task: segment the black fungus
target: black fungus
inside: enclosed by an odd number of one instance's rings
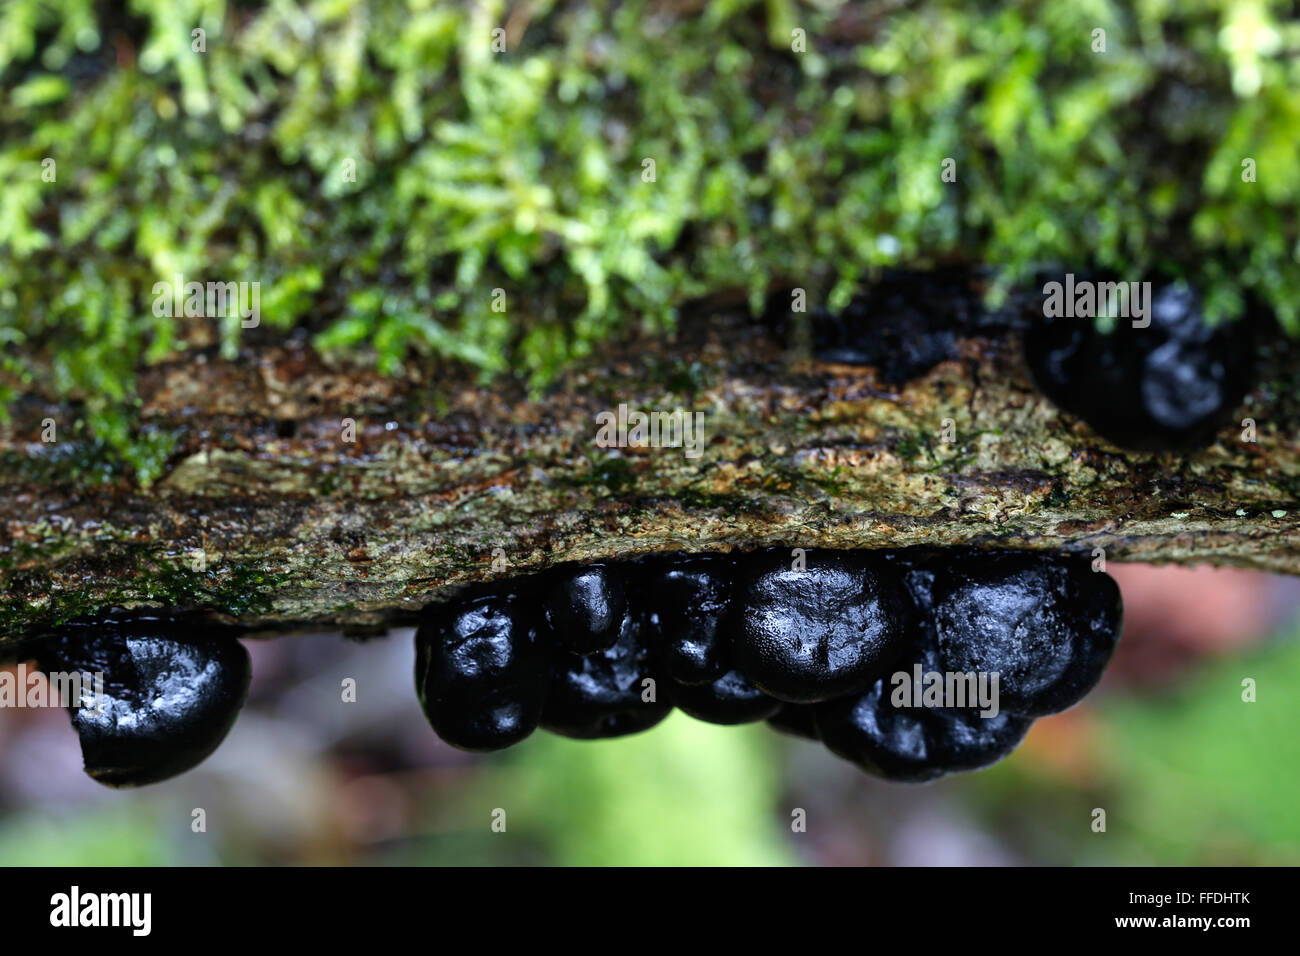
[[[1038,717],[1061,711],[1080,701],[1098,682],[1119,640],[1122,618],[1121,594],[1113,579],[1103,572],[1093,572],[1087,560],[1005,552],[965,554],[953,559],[936,580],[933,592],[933,625],[936,635],[940,670],[998,674],[1000,707],[1010,712]]]
[[[653,627],[658,631],[663,664],[666,674],[677,683],[688,685],[707,685],[720,678],[728,669],[728,655],[722,625],[730,606],[731,564],[727,558],[719,556],[702,556],[672,560],[666,565],[653,571],[650,596]]]
[[[1255,340],[1251,318],[1212,327],[1206,323],[1198,296],[1184,284],[1153,284],[1148,327],[1133,328],[1133,318],[1119,318],[1110,335],[1097,330],[1091,317],[1039,317],[1024,335],[1025,357],[1040,390],[1058,406],[1084,420],[1098,433],[1124,448],[1140,451],[1185,451],[1208,444],[1239,404],[1253,381]]]
[[[672,690],[673,703],[681,710],[691,716],[706,722],[728,725],[752,722],[772,717],[782,706],[781,702],[763,693],[752,685],[739,671],[731,670],[713,682],[703,685],[690,685],[674,684]]]
[[[1034,718],[1072,706],[1098,682],[1118,640],[1123,609],[1115,582],[1080,557],[954,548],[881,551],[765,550],[734,560],[727,556],[686,556],[561,570],[478,587],[425,610],[417,630],[415,679],[420,703],[433,728],[448,743],[469,751],[496,751],[526,738],[537,726],[577,739],[615,737],[648,729],[676,707],[699,719],[724,725],[764,720],[777,730],[823,742],[831,751],[884,778],[918,781],[994,763],[1018,745]],[[35,653],[43,669],[105,674],[103,710],[87,696],[70,708],[89,774],[110,786],[127,786],[161,780],[190,768],[214,750],[231,727],[248,688],[249,656],[233,636],[201,621],[113,613],[90,624],[67,624]]]
[[[995,763],[1016,748],[1032,724],[1032,719],[1000,710],[995,713],[972,706],[925,706],[918,692],[905,697],[897,693],[901,682],[912,682],[912,669],[904,669],[900,682],[891,675],[880,680],[866,693],[825,702],[813,708],[818,736],[829,750],[874,775],[899,782],[924,782],[950,773],[977,769]],[[930,648],[919,651],[919,662],[924,673],[941,673],[936,651]]]
[[[519,595],[501,592],[431,607],[416,632],[416,683],[420,703],[433,729],[445,742],[464,750],[480,752],[505,748],[527,737],[539,724],[549,680],[549,648],[531,607],[522,607]]]
[[[82,699],[69,707],[71,723],[79,735],[86,773],[99,782],[112,787],[138,786],[164,780],[195,767],[218,747],[232,726],[245,699],[251,676],[249,654],[235,638],[211,626],[143,616],[66,626],[40,652],[37,663],[48,672],[103,674],[103,699],[96,699],[92,685],[83,684]]]
[[[623,584],[616,570],[602,564],[594,564],[582,567],[561,569],[553,573],[552,582],[545,599],[545,613],[558,645],[574,654],[589,654],[611,647],[618,638],[620,625],[627,607]]]
[[[734,560],[727,556],[683,556],[572,568],[476,589],[427,613],[417,636],[417,675],[422,705],[441,736],[466,750],[497,749],[523,738],[537,725],[568,737],[591,739],[635,733],[657,724],[675,707],[699,719],[724,725],[764,720],[777,730],[823,742],[833,752],[888,779],[919,781],[988,765],[1015,749],[1035,717],[1069,707],[1097,683],[1119,636],[1121,607],[1115,582],[1075,557],[953,548],[877,551],[765,550]],[[615,607],[621,609],[613,639],[603,635]],[[606,642],[607,646],[580,655],[571,649]],[[558,641],[551,627],[561,627],[569,640]],[[895,698],[902,687],[915,689],[912,697]],[[921,684],[942,689],[934,700]]]
[[[813,703],[868,688],[902,650],[903,625],[895,571],[867,552],[806,551],[804,568],[795,569],[789,551],[776,550],[757,553],[740,563],[736,592],[739,607],[732,621],[734,663],[755,686],[778,700],[795,703]]]
[[[922,375],[938,363],[954,357],[959,337],[1001,331],[1019,320],[1012,309],[989,309],[984,305],[982,281],[977,274],[961,269],[940,269],[922,273],[893,269],[865,288],[837,315],[821,310],[813,314],[814,350],[823,361],[874,366],[884,382],[899,384]]]
[[[616,641],[612,647],[587,655],[579,655],[563,652],[553,655],[553,672],[541,723],[545,729],[565,736],[583,739],[615,737],[645,730],[662,720],[671,710],[665,679],[653,649],[642,639],[646,624],[644,616],[627,612],[623,617]]]

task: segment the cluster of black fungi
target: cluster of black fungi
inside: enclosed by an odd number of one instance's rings
[[[1018,293],[996,310],[985,306],[980,277],[968,270],[892,271],[862,291],[842,312],[814,314],[814,339],[817,355],[825,361],[873,366],[883,381],[899,384],[921,375],[940,362],[956,357],[959,338],[1017,333],[1036,386],[1052,402],[1122,448],[1145,452],[1186,452],[1208,444],[1232,421],[1232,414],[1256,379],[1257,351],[1277,324],[1259,304],[1247,297],[1244,314],[1235,321],[1209,325],[1200,295],[1185,282],[1150,277],[1149,297],[1143,295],[1145,316],[1116,319],[1106,327],[1087,317],[1046,316],[1044,281],[1061,281],[1062,273],[1042,274],[1032,291]],[[1107,282],[1116,276],[1089,274],[1089,282]]]
[[[1015,749],[1034,719],[1073,706],[1098,682],[1120,636],[1121,598],[1113,580],[1082,557],[960,548],[923,551],[764,550],[736,555],[673,555],[557,567],[536,574],[475,586],[425,610],[416,634],[416,688],[425,714],[439,737],[458,748],[479,753],[510,747],[540,728],[578,739],[617,737],[651,728],[674,709],[719,725],[767,720],[776,729],[816,740],[870,773],[892,780],[922,781],[991,764]],[[136,616],[65,627],[37,655],[42,668],[107,674],[102,704],[95,710],[88,697],[70,709],[89,775],[110,786],[156,782],[193,767],[217,747],[235,720],[249,684],[249,658],[237,639],[160,617]],[[904,703],[894,691],[920,674],[976,678],[997,698],[914,698]]]

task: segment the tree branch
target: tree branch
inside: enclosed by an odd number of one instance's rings
[[[281,345],[227,363],[211,357],[156,367],[141,378],[141,426],[176,444],[162,478],[146,489],[117,473],[98,474],[92,447],[77,441],[40,442],[41,422],[52,417],[65,435],[78,412],[29,394],[0,435],[0,643],[12,649],[45,626],[110,605],[202,608],[255,628],[310,626],[362,631],[401,622],[458,584],[518,574],[559,562],[665,551],[718,551],[767,545],[844,548],[969,545],[1044,550],[1104,548],[1108,559],[1226,564],[1300,574],[1300,448],[1295,356],[1275,356],[1239,414],[1258,422],[1257,444],[1229,426],[1214,446],[1188,458],[1123,453],[1050,404],[1032,387],[1013,337],[962,339],[959,357],[898,388],[882,384],[871,369],[791,358],[763,327],[720,316],[675,342],[639,342],[568,378],[537,402],[515,387],[481,387],[423,366],[396,377],[328,366],[305,346]],[[595,446],[598,411],[629,409],[702,411],[707,444],[697,459],[677,448],[605,449]],[[356,420],[355,443],[345,441],[344,418]],[[946,418],[956,441],[941,441]]]

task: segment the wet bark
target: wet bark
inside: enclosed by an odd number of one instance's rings
[[[966,545],[1043,550],[1104,550],[1107,560],[1226,564],[1300,574],[1300,424],[1294,359],[1275,356],[1234,420],[1255,419],[1258,441],[1243,441],[1241,427],[1228,423],[1214,446],[1188,457],[1125,454],[1041,398],[1026,374],[1014,336],[962,339],[957,357],[898,387],[883,383],[872,369],[797,358],[763,327],[721,317],[674,341],[638,342],[600,358],[536,399],[515,385],[482,385],[421,365],[395,377],[329,366],[303,345],[281,343],[225,363],[212,356],[151,368],[140,381],[140,427],[173,446],[160,478],[147,488],[117,470],[74,432],[77,409],[48,404],[34,387],[0,433],[0,648],[9,648],[61,620],[117,605],[200,609],[256,630],[308,626],[367,632],[410,619],[420,607],[466,582],[506,577],[565,561],[672,551],[728,551],[766,545],[845,548]],[[677,448],[600,448],[596,443],[598,412],[628,409],[701,412],[706,442],[698,459]],[[45,419],[57,422],[59,441],[40,441]]]

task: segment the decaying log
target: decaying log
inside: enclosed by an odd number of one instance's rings
[[[231,363],[209,356],[152,368],[140,379],[140,425],[176,442],[162,476],[149,487],[95,464],[93,446],[75,438],[41,442],[41,421],[52,417],[67,436],[78,411],[28,395],[0,435],[0,643],[10,648],[55,622],[112,605],[200,608],[254,629],[314,626],[364,633],[409,619],[421,606],[466,582],[509,576],[565,561],[666,551],[724,551],[765,545],[852,548],[961,545],[1050,550],[1104,548],[1107,560],[1226,564],[1300,574],[1300,416],[1295,359],[1276,355],[1235,419],[1254,418],[1258,441],[1242,441],[1240,427],[1225,427],[1214,446],[1189,457],[1125,454],[1040,397],[1028,378],[1014,337],[964,339],[958,357],[899,387],[884,385],[871,369],[796,358],[763,327],[724,315],[671,342],[642,341],[612,352],[535,400],[518,386],[479,386],[423,364],[395,377],[327,365],[305,346],[291,343],[250,351]],[[677,448],[598,448],[597,413],[628,409],[703,412],[706,443],[698,459]],[[348,442],[345,418],[355,421],[355,442]]]

